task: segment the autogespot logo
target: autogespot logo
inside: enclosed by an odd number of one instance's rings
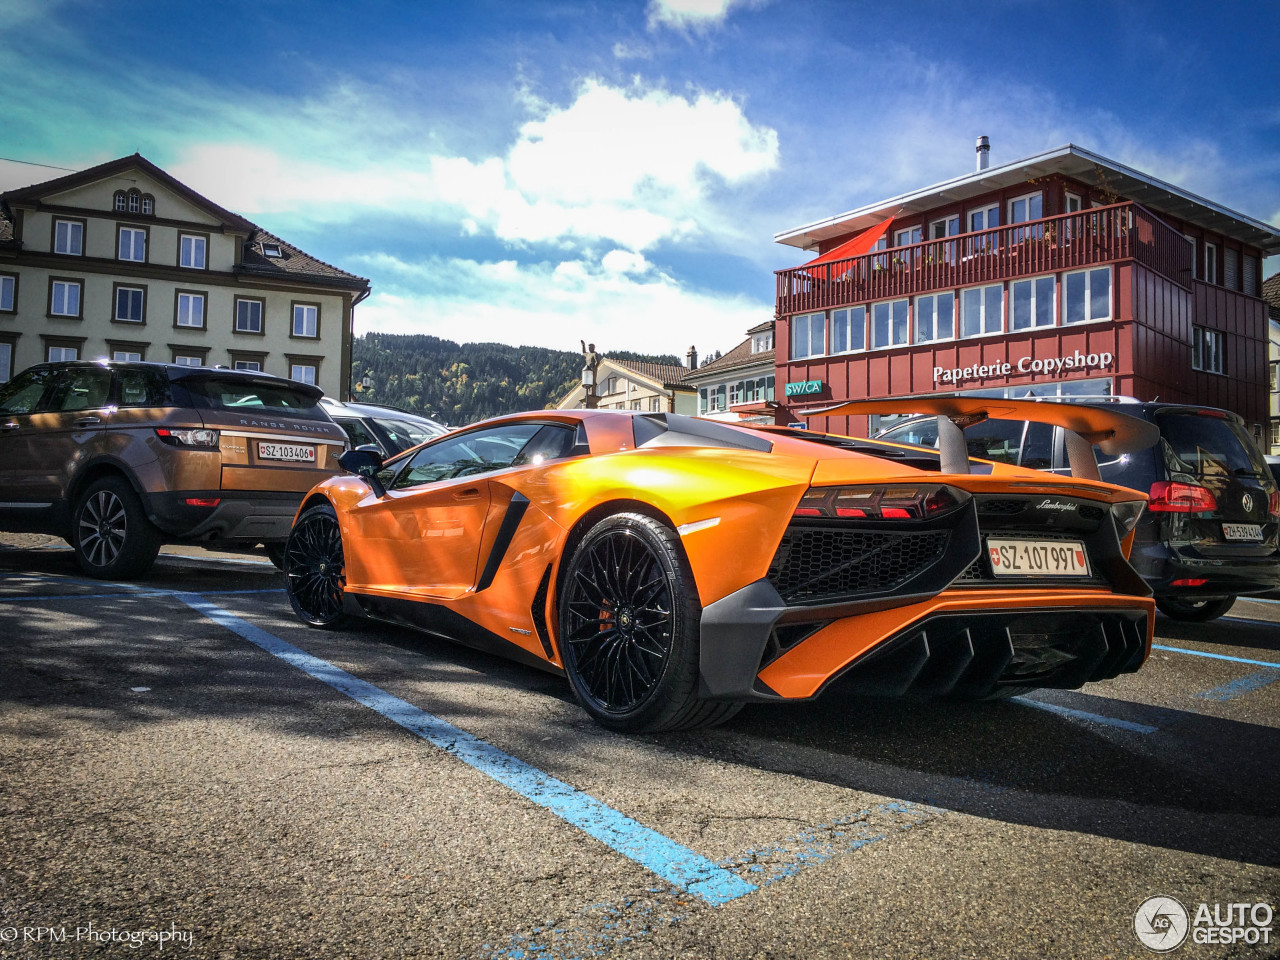
[[[1166,896],[1153,896],[1144,901],[1137,909],[1134,919],[1134,931],[1139,941],[1150,950],[1157,952],[1166,952],[1176,949],[1186,940],[1189,926],[1189,916],[1185,907],[1176,899]]]

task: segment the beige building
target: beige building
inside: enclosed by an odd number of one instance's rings
[[[689,415],[697,415],[697,394],[694,388],[682,382],[683,378],[689,371],[687,367],[601,357],[596,372],[598,409],[611,409],[647,412],[668,412]],[[580,383],[557,404],[557,409],[573,409],[585,406],[586,390]]]
[[[62,177],[0,194],[0,383],[31,364],[51,360],[110,358],[254,369],[317,384],[329,395],[345,399],[349,382],[353,309],[369,292],[369,281],[322,262],[192,190],[137,154]]]
[[[749,328],[746,339],[724,355],[709,361],[687,374],[683,382],[698,389],[699,397],[698,413],[704,418],[747,423],[775,425],[779,406],[775,399],[775,374],[774,321],[770,320]]]

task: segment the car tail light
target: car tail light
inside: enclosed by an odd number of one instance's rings
[[[1280,490],[1272,492],[1269,497],[1269,512],[1271,516],[1280,518]]]
[[[1111,508],[1113,517],[1121,537],[1125,536],[1134,529],[1138,522],[1146,505],[1143,501],[1124,501],[1113,504]]]
[[[794,511],[795,517],[816,517],[850,519],[928,519],[948,513],[958,508],[971,497],[967,492],[942,484],[911,484],[907,485],[875,486],[810,487]]]
[[[180,429],[156,428],[156,433],[162,442],[172,446],[195,448],[217,448],[219,444],[219,431],[205,428],[197,429]]]
[[[220,498],[185,498],[185,505],[199,507],[214,507],[218,506],[220,502]]]
[[[1184,587],[1199,587],[1204,585],[1209,581],[1205,578],[1184,578],[1182,579],[1177,579],[1171,582],[1171,586]]]
[[[1172,481],[1158,481],[1151,486],[1147,508],[1154,512],[1187,513],[1213,511],[1217,509],[1216,499],[1211,491],[1202,486]]]

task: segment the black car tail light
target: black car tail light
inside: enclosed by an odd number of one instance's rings
[[[1213,493],[1205,487],[1174,481],[1158,481],[1150,487],[1148,507],[1152,512],[1193,513],[1215,511],[1217,507],[1216,499]]]
[[[895,484],[897,485],[864,486],[810,487],[794,510],[795,517],[883,520],[931,519],[952,512],[971,498],[968,492],[944,484]]]
[[[156,428],[155,432],[161,441],[171,446],[189,448],[214,449],[218,448],[220,435],[218,430],[205,428],[195,429],[182,429]]]

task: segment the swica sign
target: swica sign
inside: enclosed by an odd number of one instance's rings
[[[1034,359],[1029,356],[1012,361],[955,368],[933,367],[933,384],[958,383],[964,381],[1021,375],[1055,376],[1064,372],[1091,369],[1103,370],[1110,369],[1114,362],[1114,354],[1107,352],[1084,354],[1077,350],[1072,355]]]

